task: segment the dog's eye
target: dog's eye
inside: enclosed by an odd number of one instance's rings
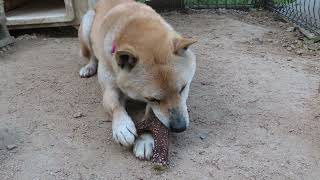
[[[184,90],[186,86],[187,85],[184,85],[179,92],[181,94]]]
[[[150,97],[146,97],[145,99],[150,102],[156,103],[160,103],[160,100],[155,98]]]

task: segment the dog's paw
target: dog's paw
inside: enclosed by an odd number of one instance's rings
[[[97,70],[97,64],[91,63],[88,64],[80,69],[79,73],[81,78],[88,78],[96,74]]]
[[[136,141],[134,145],[133,152],[136,157],[143,160],[150,160],[153,154],[154,143],[154,139],[151,134],[147,133],[140,135],[138,139]]]
[[[133,122],[130,117],[126,114],[121,114],[123,115],[115,115],[113,120],[112,125],[113,137],[116,142],[120,144],[125,146],[129,146],[133,145],[136,135],[137,137],[136,128]]]

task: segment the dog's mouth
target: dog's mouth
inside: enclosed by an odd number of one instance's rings
[[[165,116],[160,112],[156,110],[153,110],[153,111],[155,115],[163,125],[167,127],[171,132],[179,133],[184,131],[186,130],[188,126],[187,119],[184,118],[181,114],[182,113],[177,113],[180,111],[171,111],[170,114],[171,115],[169,118]]]
[[[174,128],[170,127],[170,130],[171,132],[180,133],[186,130],[186,127],[182,128]]]
[[[173,132],[179,133],[185,131],[187,128],[186,122],[182,120],[178,121],[180,120],[174,120],[176,121],[171,121],[170,124],[170,130]]]

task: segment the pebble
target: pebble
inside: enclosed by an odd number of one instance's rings
[[[289,32],[294,32],[295,31],[295,27],[288,27],[286,31]]]
[[[10,144],[5,147],[9,150],[12,150],[18,147],[16,146],[18,145],[12,144]]]
[[[273,31],[269,31],[266,33],[270,34],[273,34]]]
[[[288,60],[286,61],[290,61],[294,60],[290,57],[286,59]]]
[[[301,50],[297,50],[295,53],[298,55],[302,55],[303,53],[303,51]]]
[[[267,43],[268,42],[272,43],[273,41],[273,39],[267,39]]]
[[[82,112],[78,112],[74,114],[73,117],[76,118],[80,118],[84,116]]]
[[[294,48],[290,47],[285,48],[289,51],[293,51],[291,50]]]
[[[55,39],[54,42],[57,43],[61,43],[61,40],[57,39]]]
[[[201,140],[205,140],[208,136],[208,133],[201,133],[199,136],[199,137]]]
[[[251,40],[255,41],[255,44],[260,45],[264,44],[263,43],[263,41],[259,38],[254,38]]]
[[[26,34],[22,35],[16,38],[18,40],[28,40],[35,39],[38,37],[34,34],[30,35],[29,34]]]

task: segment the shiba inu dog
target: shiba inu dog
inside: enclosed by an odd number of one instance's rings
[[[158,14],[149,6],[130,0],[99,0],[97,4],[84,15],[79,30],[80,50],[82,56],[89,59],[89,63],[80,70],[80,77],[91,77],[97,73],[99,82],[103,91],[103,103],[104,109],[112,116],[112,125],[113,137],[116,142],[125,146],[134,146],[133,150],[136,157],[143,159],[151,159],[154,141],[151,135],[147,133],[137,137],[135,126],[131,118],[126,111],[125,106],[126,99],[130,98],[136,100],[147,102],[147,109],[151,108],[159,120],[173,132],[182,132],[189,126],[189,118],[186,103],[189,91],[190,84],[194,75],[196,66],[196,57],[188,47],[196,41],[181,36]]]

